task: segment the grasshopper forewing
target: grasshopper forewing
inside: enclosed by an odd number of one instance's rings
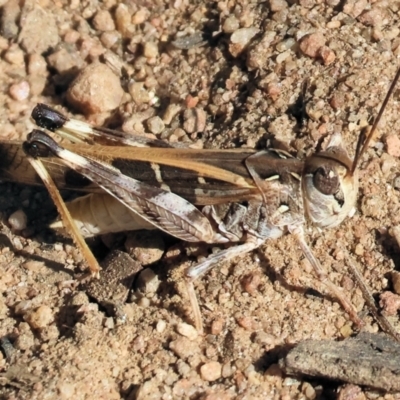
[[[136,219],[136,228],[158,228],[184,241],[214,243],[240,243],[209,257],[204,261],[186,270],[187,287],[197,329],[202,332],[202,320],[193,282],[221,261],[225,261],[256,248],[268,239],[277,238],[287,232],[292,233],[314,269],[318,277],[336,297],[358,327],[363,324],[354,307],[341,290],[330,281],[304,238],[304,226],[308,221],[320,228],[337,226],[348,216],[355,204],[358,190],[357,166],[371,139],[400,75],[399,69],[369,134],[359,139],[354,160],[350,159],[342,144],[340,135],[335,133],[324,151],[317,152],[304,160],[299,160],[282,151],[272,149],[258,152],[250,150],[197,150],[186,148],[174,148],[162,142],[128,136],[119,132],[91,126],[68,118],[47,106],[39,104],[32,114],[37,124],[79,144],[59,145],[43,131],[33,130],[24,144],[24,149],[35,165],[40,160],[50,167],[50,175],[62,176],[65,182],[59,185],[68,188],[65,177],[73,171],[83,177],[79,190],[106,191],[114,201],[113,207],[126,207]],[[80,219],[65,212],[63,219]],[[76,214],[75,206],[69,205],[72,214]],[[97,272],[97,267],[91,266],[91,272]],[[92,233],[104,233],[100,228]],[[356,280],[362,279],[356,274]]]

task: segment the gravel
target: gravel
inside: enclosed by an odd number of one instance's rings
[[[397,2],[354,0],[241,2],[236,0],[228,2],[123,2],[118,0],[54,2],[44,0],[36,2],[0,1],[0,84],[0,132],[2,140],[23,140],[34,127],[29,114],[38,101],[61,108],[65,114],[148,137],[190,144],[191,148],[253,148],[278,147],[304,158],[326,142],[332,133],[340,131],[352,157],[360,130],[373,121],[396,70],[400,53],[400,11]],[[150,267],[154,281],[143,280],[143,288],[152,285],[145,297],[120,305],[123,324],[80,287],[75,289],[69,280],[84,268],[84,261],[70,240],[47,230],[46,222],[57,215],[45,190],[4,183],[1,188],[0,209],[2,217],[0,259],[1,316],[0,331],[16,349],[11,361],[0,355],[0,369],[6,384],[0,388],[0,397],[32,399],[122,399],[217,399],[278,399],[331,398],[333,391],[348,399],[351,391],[361,398],[380,398],[372,392],[331,382],[287,377],[275,362],[279,353],[304,339],[342,339],[357,332],[346,314],[318,281],[290,235],[267,243],[255,252],[222,264],[195,283],[205,327],[205,336],[196,335],[183,283],[183,269],[214,251],[214,245],[180,243],[160,233],[154,234],[155,251],[142,245],[130,251],[140,263],[157,262]],[[359,199],[356,213],[336,228],[322,232],[307,228],[307,241],[334,283],[345,287],[353,304],[360,310],[367,332],[380,330],[364,305],[362,294],[347,269],[344,248],[357,260],[364,278],[376,296],[392,290],[391,274],[398,262],[399,241],[389,232],[400,223],[398,118],[400,103],[391,99],[371,145],[361,162]],[[387,294],[381,299],[383,306],[395,314],[389,318],[399,332],[398,296]],[[104,240],[117,249],[137,242],[121,233]],[[7,220],[18,209],[27,215],[27,227],[17,221],[17,227]],[[91,243],[100,259],[108,251],[100,240]],[[106,299],[112,290],[105,283],[101,288]],[[396,398],[387,393],[385,400]]]

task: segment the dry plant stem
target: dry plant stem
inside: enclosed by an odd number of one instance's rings
[[[194,287],[193,282],[191,279],[186,279],[186,288],[188,296],[190,302],[191,310],[193,314],[192,319],[199,334],[202,335],[204,332],[202,320],[202,316],[199,305]]]
[[[360,140],[357,146],[356,155],[354,159],[352,169],[353,174],[356,169],[358,164],[361,157],[364,153],[368,147],[374,135],[374,133],[377,127],[386,108],[388,102],[395,88],[400,77],[400,67],[399,67],[394,78],[391,83],[390,87],[380,108],[377,116],[369,133],[367,137],[363,140],[362,136],[360,136]]]
[[[302,227],[297,226],[289,228],[289,231],[293,234],[300,246],[304,254],[309,261],[313,267],[315,271],[320,282],[326,286],[330,292],[334,294],[344,309],[349,315],[352,321],[360,328],[364,326],[364,322],[358,317],[357,312],[351,302],[339,288],[331,282],[326,274],[323,269],[317,258],[316,258],[306,242],[304,236],[304,232]]]
[[[56,206],[62,220],[65,228],[76,244],[80,249],[85,259],[88,263],[90,271],[91,277],[99,277],[100,266],[77,228],[54,182],[40,160],[31,157],[27,157],[30,163],[42,180]]]
[[[379,325],[382,329],[384,331],[390,335],[396,340],[400,342],[400,335],[395,329],[385,316],[381,314],[376,306],[375,301],[368,286],[365,284],[364,280],[357,267],[355,263],[348,253],[346,252],[348,263],[350,270],[355,278],[363,294],[364,299],[368,306],[370,311]]]

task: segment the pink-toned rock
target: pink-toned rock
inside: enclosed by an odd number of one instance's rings
[[[40,305],[37,309],[30,311],[26,314],[25,314],[24,318],[30,326],[34,329],[42,329],[48,326],[54,319],[53,311],[50,307],[45,305]]]
[[[269,5],[270,3],[270,8],[272,12],[278,12],[288,7],[288,5],[286,1],[284,0],[270,0]]]
[[[220,363],[216,361],[212,361],[210,362],[205,364],[201,366],[200,370],[200,374],[203,379],[207,381],[214,381],[220,378],[222,373],[222,367]]]
[[[386,150],[389,155],[396,157],[400,157],[400,141],[399,137],[395,134],[389,134],[384,139],[386,147]]]
[[[18,83],[12,84],[9,90],[10,97],[11,96],[14,100],[21,101],[25,100],[29,97],[30,91],[30,86],[28,82],[24,80]]]
[[[109,67],[100,63],[94,63],[85,68],[78,76],[68,89],[67,96],[69,103],[78,109],[84,114],[104,113],[112,110],[118,107],[122,99],[124,92],[121,86],[119,77],[113,73]]]
[[[308,34],[302,37],[300,41],[300,48],[303,53],[313,58],[317,58],[320,54],[320,50],[325,44],[326,40],[322,33],[318,32]]]
[[[106,10],[99,10],[96,14],[93,19],[93,25],[97,30],[104,31],[112,31],[115,29],[115,25],[112,17],[110,13]]]
[[[384,309],[385,313],[389,315],[396,315],[397,313],[400,308],[400,296],[391,292],[387,291],[380,295],[380,303],[379,301],[380,306]]]
[[[324,64],[325,65],[329,65],[335,61],[336,56],[333,50],[332,50],[327,46],[323,46],[320,50],[320,57],[321,57]]]
[[[343,12],[349,15],[354,18],[357,18],[365,9],[369,4],[368,0],[346,0],[343,7]]]
[[[30,54],[36,53],[37,54],[41,54],[51,48],[56,46],[60,39],[56,22],[54,16],[41,7],[35,7],[23,16],[20,24],[22,28],[19,34],[18,40],[22,47]]]
[[[375,7],[370,10],[363,12],[357,19],[364,25],[378,27],[384,25],[386,25],[389,21],[388,14],[386,10],[382,8],[376,7]]]

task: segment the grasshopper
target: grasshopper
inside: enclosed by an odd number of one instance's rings
[[[340,288],[330,281],[305,239],[304,226],[308,222],[320,228],[330,228],[339,225],[352,211],[358,195],[358,165],[371,140],[388,101],[400,76],[400,68],[394,79],[368,135],[360,135],[353,161],[342,144],[340,133],[334,133],[326,149],[313,154],[302,161],[281,150],[273,149],[259,151],[238,149],[230,150],[200,150],[173,147],[159,140],[151,140],[101,128],[95,128],[83,122],[71,119],[43,104],[37,105],[31,114],[38,126],[49,130],[73,142],[62,146],[42,130],[33,130],[22,146],[28,158],[23,158],[17,144],[7,143],[0,146],[3,163],[0,169],[3,178],[14,180],[25,170],[24,179],[26,183],[38,183],[38,176],[26,166],[27,159],[48,188],[61,215],[62,222],[84,253],[92,275],[99,274],[99,266],[82,237],[114,231],[130,229],[159,229],[179,239],[190,242],[221,243],[235,244],[186,270],[186,285],[193,313],[194,322],[198,331],[203,332],[202,318],[193,283],[216,265],[257,248],[268,239],[276,239],[286,233],[294,235],[302,251],[313,267],[318,278],[336,298],[358,327],[364,325],[354,307]],[[58,192],[57,187],[78,189],[92,193],[65,206]],[[361,277],[355,277],[363,285]]]

